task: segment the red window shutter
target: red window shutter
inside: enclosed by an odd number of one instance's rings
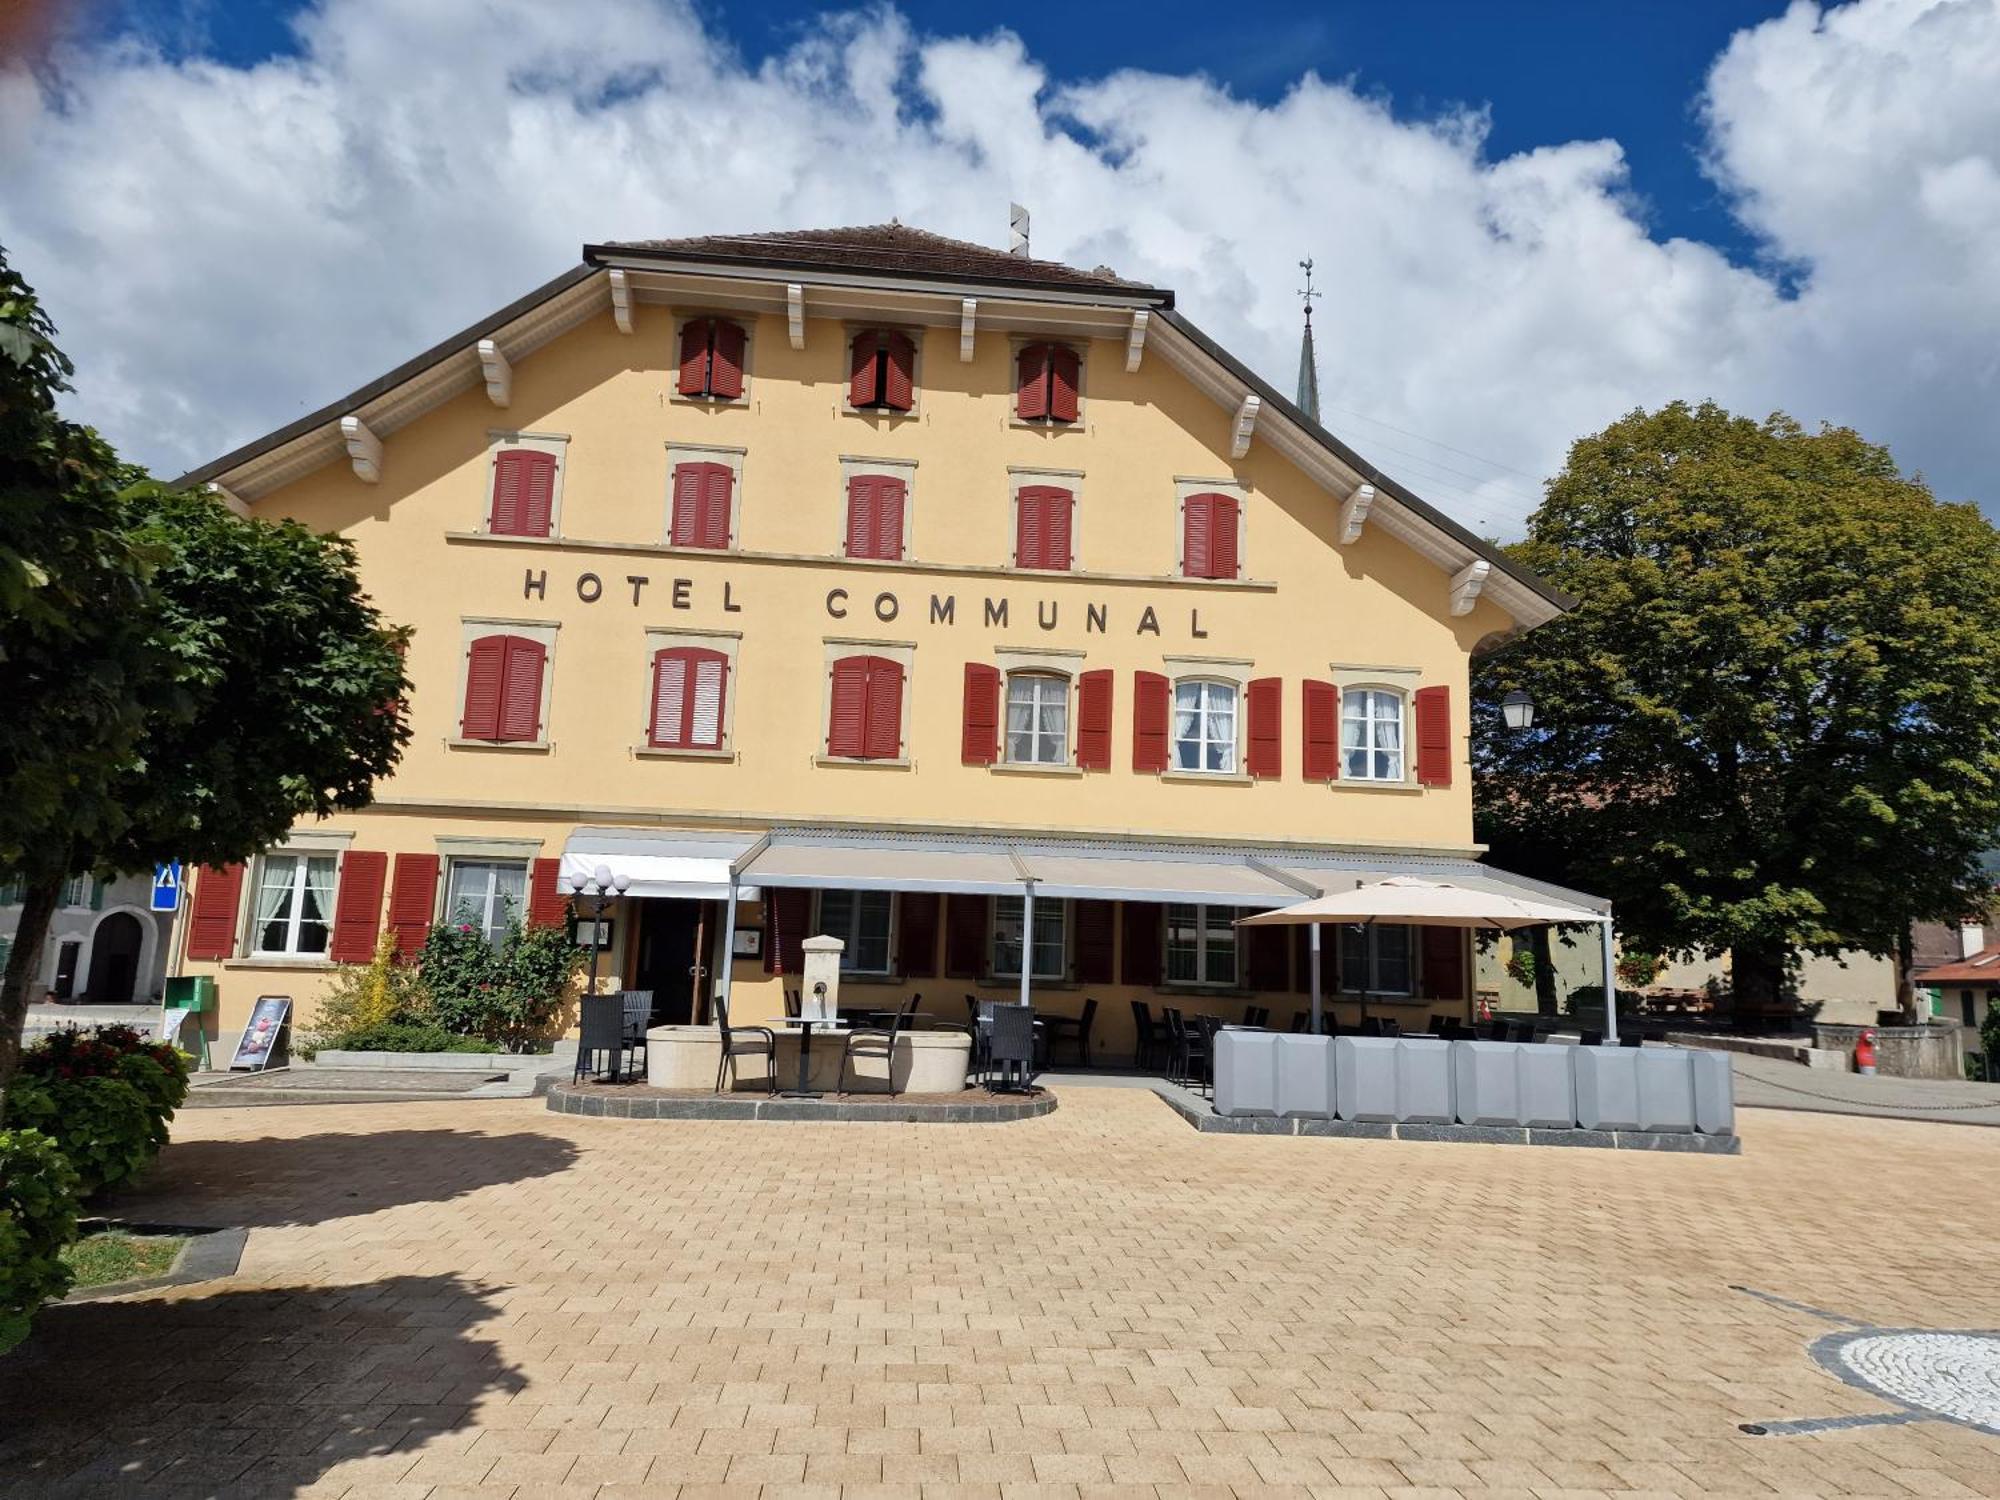
[[[1183,503],[1183,575],[1192,578],[1212,577],[1213,494],[1194,494],[1186,497]]]
[[[725,550],[730,544],[730,519],[734,474],[726,464],[705,465],[708,471],[704,477],[699,538],[696,544],[705,548]]]
[[[1246,768],[1251,777],[1276,778],[1282,775],[1282,681],[1278,677],[1254,679],[1248,683],[1246,694],[1248,714]]]
[[[689,693],[687,652],[681,650],[665,649],[654,653],[653,688],[648,734],[649,745],[659,748],[676,748],[680,746]]]
[[[529,924],[545,926],[563,925],[568,911],[567,899],[561,889],[559,881],[560,860],[556,858],[542,858],[532,861],[529,874],[526,920]]]
[[[470,740],[496,740],[500,738],[501,701],[505,669],[507,636],[488,636],[475,639],[469,648],[465,693],[461,725],[461,737]]]
[[[1462,1000],[1466,998],[1464,949],[1461,931],[1455,928],[1424,927],[1420,931],[1420,994],[1427,999]]]
[[[510,636],[501,638],[506,646],[498,729],[494,739],[506,742],[531,742],[540,739],[542,692],[546,653],[542,643],[524,637]]]
[[[735,400],[743,393],[743,371],[746,337],[742,325],[726,320],[715,320],[713,346],[708,393],[716,399]]]
[[[240,862],[221,867],[202,866],[191,909],[187,955],[190,960],[217,961],[233,957],[237,933],[237,923],[245,866]]]
[[[1084,770],[1109,770],[1111,766],[1114,674],[1109,668],[1083,672],[1078,679],[1077,735],[1077,765]]]
[[[809,934],[811,892],[800,888],[766,888],[764,895],[765,910],[768,928],[764,945],[764,972],[795,976],[802,972],[803,960],[802,943]]]
[[[877,522],[879,478],[871,475],[854,475],[849,479],[846,554],[854,558],[871,558],[875,556],[879,528]]]
[[[897,896],[897,969],[905,979],[931,977],[937,974],[940,898],[937,892],[904,892]]]
[[[555,455],[541,452],[522,453],[524,480],[523,518],[524,534],[532,536],[549,536],[552,529],[553,494],[557,464]]]
[[[372,959],[382,916],[382,904],[388,866],[388,854],[376,851],[350,850],[341,857],[333,927],[328,950],[333,962],[363,964]]]
[[[722,745],[727,694],[728,660],[722,653],[708,650],[690,650],[692,688],[688,696],[686,727],[686,742],[690,749],[720,749]]]
[[[1060,345],[1052,347],[1049,357],[1049,383],[1048,416],[1058,421],[1073,422],[1077,420],[1080,365],[1079,357],[1073,349]]]
[[[1073,562],[1072,532],[1073,495],[1066,490],[1056,490],[1043,504],[1043,567],[1053,570],[1069,571]]]
[[[868,663],[863,756],[870,759],[897,759],[901,750],[901,720],[903,673],[901,664],[879,657],[870,657]]]
[[[1414,695],[1418,783],[1427,787],[1450,787],[1452,778],[1452,758],[1450,700],[1449,688],[1444,685],[1419,688]]]
[[[708,356],[713,324],[710,319],[689,319],[682,327],[677,391],[684,396],[702,396],[708,392]]]
[[[830,707],[827,752],[830,756],[858,758],[864,754],[864,729],[866,714],[868,678],[868,657],[847,657],[834,662],[831,671]]]
[[[903,553],[904,513],[908,486],[903,479],[878,475],[876,482],[874,556],[886,560],[901,560]]]
[[[1049,409],[1048,386],[1049,382],[1050,346],[1046,344],[1033,344],[1022,349],[1017,360],[1017,417],[1022,420],[1033,420],[1047,417]]]
[[[399,954],[407,961],[414,960],[427,939],[434,917],[440,862],[436,854],[398,853],[395,858],[389,905],[389,922]]]
[[[1169,764],[1170,684],[1165,676],[1140,670],[1134,677],[1133,768],[1139,772],[1164,772]]]
[[[890,332],[885,339],[885,373],[881,398],[883,405],[895,410],[907,412],[913,408],[915,346],[910,338],[899,332]]]
[[[1236,497],[1219,494],[1212,496],[1210,519],[1211,577],[1231,579],[1239,576],[1239,526],[1240,504]]]
[[[523,460],[526,455],[520,451],[505,451],[495,456],[493,468],[493,489],[489,514],[489,532],[499,535],[527,535],[524,505]]]
[[[945,970],[947,977],[979,979],[985,971],[987,958],[988,897],[978,895],[952,894],[946,898],[946,953]]]
[[[1337,780],[1339,772],[1339,690],[1334,684],[1306,679],[1302,684],[1302,769],[1307,781]]]
[[[969,765],[991,765],[998,757],[1001,673],[989,664],[968,662],[964,670],[962,737],[962,762]]]
[[[866,330],[856,335],[851,346],[849,404],[857,408],[872,406],[878,400],[879,386],[878,380],[880,336],[876,331]]]
[[[1073,497],[1069,490],[1054,486],[1030,485],[1018,489],[1016,500],[1017,522],[1016,567],[1068,571],[1071,561],[1071,512]]]
[[[723,653],[702,648],[670,648],[655,652],[652,705],[649,728],[649,743],[658,748],[712,749],[721,748],[728,665]]]
[[[1073,903],[1076,979],[1081,984],[1109,984],[1115,982],[1114,959],[1114,934],[1115,920],[1114,903],[1107,900],[1079,900]]]
[[[699,533],[700,513],[707,465],[692,463],[675,465],[672,480],[670,543],[680,546],[694,546]]]
[[[1164,908],[1158,904],[1125,902],[1122,909],[1122,925],[1121,982],[1128,985],[1152,986],[1160,983],[1164,930]]]

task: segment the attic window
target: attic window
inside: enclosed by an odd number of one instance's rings
[[[905,334],[895,330],[867,329],[856,334],[851,344],[849,402],[853,408],[909,412],[914,404],[915,343]]]

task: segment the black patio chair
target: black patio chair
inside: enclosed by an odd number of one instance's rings
[[[1602,1031],[1593,1029],[1583,1029],[1580,1033],[1580,1045],[1588,1047],[1603,1046],[1604,1038]]]
[[[1029,1089],[1033,1086],[1037,1031],[1032,1007],[1013,1003],[995,1003],[988,1008],[988,1060],[991,1071],[1009,1088]]]
[[[846,1038],[836,1083],[836,1092],[845,1092],[845,1075],[854,1057],[881,1057],[885,1060],[890,1096],[894,1097],[897,1092],[895,1077],[895,1055],[897,1038],[908,1028],[922,997],[914,993],[899,1011],[883,1013],[889,1017],[886,1025],[862,1027],[851,1031]]]
[[[1453,1023],[1452,1019],[1440,1013],[1431,1013],[1428,1019],[1428,1029],[1431,1033],[1441,1036],[1445,1035]]]
[[[715,1008],[721,1047],[715,1092],[722,1093],[725,1071],[729,1074],[733,1083],[735,1079],[735,1057],[761,1055],[768,1060],[768,1091],[775,1096],[778,1087],[775,1032],[770,1028],[759,1026],[731,1026],[726,996],[718,989],[715,998]]]
[[[1267,1027],[1270,1016],[1270,1008],[1261,1006],[1246,1007],[1242,1023],[1246,1028],[1261,1029]]]
[[[623,1002],[624,1044],[627,1050],[635,1054],[633,1060],[635,1068],[643,1064],[647,1048],[646,1032],[650,1024],[654,995],[653,990],[626,990],[619,992]]]
[[[1530,1022],[1514,1022],[1509,1027],[1508,1040],[1520,1043],[1535,1043],[1538,1034],[1536,1026]]]
[[[1051,1055],[1057,1045],[1074,1045],[1078,1066],[1087,1066],[1090,1058],[1089,1041],[1098,1002],[1093,998],[1086,998],[1080,1015],[1074,1018],[1062,1017],[1042,1017],[1048,1039],[1047,1045]]]
[[[587,1072],[600,1079],[608,1071],[614,1081],[622,1081],[626,1032],[622,998],[617,994],[583,996],[581,1002],[579,1020],[579,1040],[573,1082],[582,1079]],[[600,1056],[606,1059],[606,1066],[592,1066],[592,1060]]]
[[[1310,1014],[1305,1011],[1296,1011],[1292,1018],[1290,1029],[1291,1034],[1303,1034],[1308,1032],[1310,1028]]]

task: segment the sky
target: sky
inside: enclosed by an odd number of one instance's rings
[[[583,241],[887,221],[1003,245],[1010,198],[1031,208],[1035,253],[1177,289],[1179,308],[1287,391],[1297,369],[1299,259],[1317,262],[1321,402],[1326,424],[1384,469],[1485,535],[1515,537],[1571,442],[1636,407],[1711,396],[1738,411],[1854,425],[1951,499],[2000,500],[2000,0],[1858,0],[1840,7],[1743,1],[1330,4],[1303,6],[921,4],[848,8],[673,0],[104,0],[67,12],[33,61],[0,62],[0,243],[42,294],[79,369],[70,410],[162,474],[179,472],[325,403],[571,265]]]

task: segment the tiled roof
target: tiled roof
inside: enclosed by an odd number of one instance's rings
[[[1913,975],[1913,983],[1928,985],[1953,984],[1982,984],[2000,986],[2000,944],[1995,944],[1970,957],[1949,963]]]
[[[1059,262],[1018,257],[997,248],[956,239],[893,222],[882,225],[605,243],[592,249],[741,262],[761,261],[794,266],[940,276],[955,280],[1145,293],[1154,289],[1120,278],[1104,266],[1087,271]]]

